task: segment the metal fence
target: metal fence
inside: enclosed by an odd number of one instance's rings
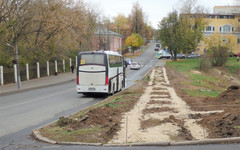
[[[39,67],[38,68],[38,63],[31,65],[32,64],[27,64],[24,66],[19,66],[20,68],[20,73],[21,81],[25,81],[29,79],[29,80],[38,78],[50,75],[56,75],[60,73],[72,71],[70,70],[71,66],[69,65],[76,65],[76,58],[74,59],[69,58],[71,59],[67,59],[56,61],[51,61],[43,63],[39,63]],[[14,65],[10,67],[2,66],[0,64],[0,85],[4,85],[6,84],[18,82],[16,81],[17,71],[15,67],[14,69]],[[48,71],[49,69],[49,73]]]

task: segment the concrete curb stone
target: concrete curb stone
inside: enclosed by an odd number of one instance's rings
[[[114,144],[110,144],[94,143],[90,143],[72,142],[60,142],[54,141],[42,136],[37,128],[32,131],[33,136],[38,140],[43,142],[51,144],[68,145],[80,145],[91,146],[95,146],[114,147],[118,147],[137,146],[174,146],[193,145],[197,145],[216,144],[221,144],[227,142],[240,142],[240,137],[226,138],[219,138],[202,140],[190,141],[172,142],[171,141],[167,142],[161,142],[143,143],[132,143]]]
[[[32,130],[32,133],[35,138],[40,141],[52,144],[57,144],[57,142],[49,139],[45,137],[44,137],[40,134],[39,130]]]
[[[88,143],[74,142],[59,142],[56,144],[63,145],[79,145],[92,146],[102,146],[102,143]]]

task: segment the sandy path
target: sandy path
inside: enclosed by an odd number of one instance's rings
[[[124,114],[121,126],[121,129],[118,133],[109,143],[145,142],[173,141],[173,137],[178,135],[180,128],[178,124],[169,122],[160,124],[154,127],[143,129],[141,129],[141,121],[152,119],[158,119],[162,120],[172,115],[176,118],[184,121],[184,127],[188,129],[195,140],[205,139],[208,135],[205,129],[198,124],[197,124],[195,119],[189,118],[190,114],[205,114],[221,112],[223,111],[212,111],[196,112],[192,111],[188,105],[178,96],[173,88],[169,86],[170,83],[167,76],[165,68],[163,66],[162,68],[158,67],[153,69],[150,76],[150,80],[149,85],[146,89],[144,94],[140,98],[140,99],[133,109],[129,113]],[[144,110],[154,108],[162,108],[164,107],[168,107],[169,111],[150,113],[143,113]],[[152,100],[156,101],[165,102],[163,103],[147,104]],[[162,94],[156,94],[160,92]]]

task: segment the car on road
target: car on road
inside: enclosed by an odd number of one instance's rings
[[[130,66],[130,70],[139,70],[141,66],[140,65],[138,62],[132,62],[132,64]]]
[[[157,43],[155,49],[153,50],[158,51],[160,50],[160,45],[161,44]]]
[[[159,50],[156,54],[156,56],[155,57],[159,59],[163,58],[170,59],[171,58],[171,54],[170,54],[167,52],[163,50]]]

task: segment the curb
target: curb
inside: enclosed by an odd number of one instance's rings
[[[230,138],[220,138],[210,139],[202,140],[190,141],[174,142],[168,141],[170,142],[161,142],[145,143],[132,143],[116,144],[104,144],[103,146],[109,147],[124,146],[176,146],[193,145],[201,145],[214,144],[218,144],[229,143],[227,142],[231,143],[240,142],[240,137],[234,137]]]
[[[51,140],[47,138],[42,136],[38,130],[37,128],[36,130],[32,130],[32,135],[33,133],[34,138],[40,141],[51,144],[67,145],[79,145],[94,146],[100,146],[103,144],[99,143],[89,143],[73,142],[59,142],[52,140]]]
[[[4,96],[12,94],[24,92],[33,90],[42,88],[47,87],[58,85],[66,83],[72,81],[76,80],[75,79],[72,79],[65,81],[51,84],[39,86],[22,89],[19,89],[12,91],[0,93],[0,96]]]
[[[114,144],[110,144],[94,143],[90,143],[72,142],[58,142],[47,138],[42,136],[39,131],[38,129],[34,129],[33,131],[32,129],[32,133],[34,137],[34,138],[40,141],[51,144],[68,145],[75,145],[90,146],[94,146],[113,147],[122,147],[141,146],[175,146],[194,145],[199,145],[216,144],[231,143],[240,142],[240,137],[226,138],[219,138],[202,140],[190,141],[174,142],[168,141],[170,142],[161,142],[143,143],[130,143]]]
[[[38,130],[32,130],[32,135],[33,133],[34,138],[40,141],[52,144],[57,144],[57,142],[49,139],[45,137],[42,136]]]

